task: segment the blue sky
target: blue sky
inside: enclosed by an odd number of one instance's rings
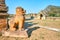
[[[7,0],[5,1],[7,6],[9,7],[9,11],[7,12],[10,14],[15,14],[15,11],[16,7],[20,6],[24,8],[26,11],[26,13],[37,13],[44,9],[49,5],[51,5],[60,6],[60,0]]]

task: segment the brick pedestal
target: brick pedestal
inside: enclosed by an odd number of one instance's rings
[[[2,13],[2,14],[0,14],[0,32],[1,30],[5,30],[7,26],[7,17],[9,16],[7,14],[4,14]],[[3,14],[3,15],[2,15]]]

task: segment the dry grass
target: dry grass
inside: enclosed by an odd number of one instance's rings
[[[60,20],[39,20],[38,23],[39,25],[51,27],[56,28],[60,28]]]

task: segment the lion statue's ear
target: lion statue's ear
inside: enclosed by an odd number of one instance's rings
[[[24,10],[24,13],[26,13],[26,10]]]
[[[25,15],[26,11],[26,10],[24,10],[23,12]]]
[[[24,13],[26,13],[26,10],[24,10]]]

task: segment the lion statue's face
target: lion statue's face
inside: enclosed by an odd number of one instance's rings
[[[16,11],[16,15],[21,15],[25,14],[25,10],[21,8],[17,8]]]

